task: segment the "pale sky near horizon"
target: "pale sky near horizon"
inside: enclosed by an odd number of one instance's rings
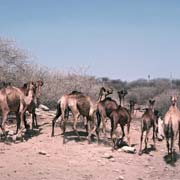
[[[28,50],[35,58],[36,63],[52,68],[67,71],[81,67],[88,68],[87,73],[97,77],[107,77],[113,79],[118,79],[130,81],[142,78],[147,78],[149,74],[153,78],[169,78],[172,73],[172,78],[180,79],[180,1],[176,0],[152,0],[150,1],[142,0],[63,0],[65,1],[58,0],[0,0],[0,37],[15,39],[19,47]]]

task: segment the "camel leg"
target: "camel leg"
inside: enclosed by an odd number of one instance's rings
[[[169,156],[170,152],[169,139],[169,125],[165,124],[164,127],[164,132],[166,140],[166,144],[168,153]]]
[[[63,144],[67,143],[66,142],[66,123],[68,119],[69,114],[69,110],[67,108],[63,111],[62,112],[62,117],[61,121],[62,125],[63,137]]]
[[[99,142],[99,136],[96,130],[97,129],[97,125],[93,116],[93,115],[88,118],[89,123],[88,132],[91,132],[89,133],[88,134],[89,138],[88,136],[89,144],[91,141],[91,135],[95,133],[97,138],[98,144]],[[90,121],[91,122],[93,123],[92,126],[93,127],[91,131]]]
[[[93,128],[92,132],[96,134],[98,145],[100,142],[99,139],[100,141],[99,137],[99,133],[97,131],[97,123],[94,117],[94,116],[91,118],[93,122]]]
[[[179,150],[180,152],[180,121],[179,124],[179,128],[178,126],[179,136],[179,143],[178,141]]]
[[[32,130],[35,126],[37,129],[38,126],[37,121],[37,117],[35,112],[35,108],[32,112]]]
[[[141,129],[141,133],[140,144],[139,155],[143,154],[142,153],[142,148],[143,136],[144,132],[142,128]]]
[[[172,135],[171,140],[170,148],[171,160],[173,160],[174,152],[175,152],[174,147],[174,135]]]
[[[125,136],[124,127],[122,124],[120,124],[122,132],[122,143],[123,141]]]
[[[168,156],[170,154],[169,145],[169,139],[170,138],[166,137],[166,144],[168,152]]]
[[[106,118],[104,117],[102,117],[103,129],[104,137],[106,137]]]
[[[84,125],[87,135],[88,133],[88,122],[87,117],[84,117],[83,115],[84,121]]]
[[[30,128],[29,124],[27,124],[26,117],[26,111],[22,114],[24,125],[25,128],[28,129]]]
[[[2,112],[2,119],[1,128],[4,136],[6,137],[5,125],[9,111],[4,111],[6,112]]]
[[[53,138],[54,134],[54,129],[56,121],[60,116],[61,115],[60,104],[58,104],[57,107],[56,116],[53,118],[52,123],[52,131],[51,135]]]
[[[116,142],[117,144],[116,139],[117,139],[115,133],[116,128],[117,130],[117,123],[113,121],[115,120],[113,119],[111,119],[111,139],[113,143],[113,148],[116,149]]]
[[[74,131],[78,137],[79,141],[80,139],[80,138],[79,134],[77,130],[77,124],[78,118],[80,114],[79,113],[75,115],[74,114],[74,118],[73,129]]]
[[[156,151],[156,136],[157,138],[156,132],[157,128],[155,124],[153,127],[153,138],[154,148]]]
[[[63,120],[63,124],[62,128],[63,132],[63,144],[67,143],[66,142],[66,131],[65,133],[66,129],[66,120],[67,119]]]
[[[91,127],[90,122],[91,120],[88,116],[87,120],[88,132],[88,142],[90,145],[91,141],[91,135],[92,131],[91,133]]]
[[[97,121],[97,125],[96,132],[98,140],[99,143],[99,136],[100,128],[101,120],[101,116],[99,112],[96,113]]]
[[[20,127],[21,120],[20,117],[20,113],[18,113],[20,112],[16,113],[17,127],[15,135],[16,134],[17,134]]]
[[[149,134],[149,130],[146,131],[145,140],[145,152],[147,150],[148,138]]]
[[[128,145],[130,146],[131,145],[130,142],[130,121],[127,125],[127,137]]]

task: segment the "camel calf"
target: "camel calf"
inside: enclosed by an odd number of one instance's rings
[[[127,137],[129,147],[130,145],[130,125],[132,118],[132,114],[133,116],[135,102],[134,101],[130,101],[130,111],[126,108],[121,106],[120,104],[117,109],[113,110],[111,114],[110,113],[111,127],[111,138],[113,142],[113,146],[115,150],[117,143],[117,139],[115,135],[115,131],[117,128],[119,123],[122,131],[122,136],[121,140],[123,143],[123,138],[125,137],[124,126],[127,125]]]
[[[176,96],[172,96],[171,99],[171,105],[169,109],[166,113],[164,119],[164,132],[166,140],[167,145],[168,155],[171,155],[171,160],[173,159],[173,155],[175,151],[174,144],[175,139],[177,139],[178,132],[179,134],[179,141],[178,139],[179,151],[180,149],[180,112],[177,106],[177,98]]]
[[[32,130],[35,126],[37,128],[38,126],[36,113],[36,109],[39,105],[39,99],[41,92],[41,88],[43,85],[44,84],[43,81],[40,80],[38,81],[35,83],[34,82],[35,86],[34,96],[31,102],[27,107],[27,111],[31,114],[32,114]],[[28,83],[25,83],[20,89],[26,97],[28,94]]]
[[[154,111],[154,106],[155,100],[149,100],[149,106],[146,110],[142,116],[141,125],[141,133],[140,144],[139,155],[143,154],[142,153],[142,147],[143,135],[144,131],[146,131],[145,142],[145,150],[147,150],[148,137],[150,129],[151,129],[152,126],[153,128],[153,137],[154,147],[156,150],[155,138],[157,127],[157,118],[158,118]]]

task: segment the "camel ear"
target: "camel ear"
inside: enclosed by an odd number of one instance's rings
[[[149,101],[150,104],[154,104],[155,102],[155,100],[151,99]]]

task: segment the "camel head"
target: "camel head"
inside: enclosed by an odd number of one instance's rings
[[[101,101],[105,99],[108,95],[113,93],[113,89],[109,88],[107,89],[103,87],[101,87],[99,94],[98,102],[99,101]]]
[[[129,101],[130,107],[134,107],[136,103],[134,100],[131,100]]]
[[[124,98],[128,93],[126,89],[123,89],[117,92],[119,97],[120,102],[120,106],[124,106]]]
[[[149,99],[149,108],[152,109],[154,108],[155,100],[153,99]]]
[[[29,81],[27,84],[27,89],[29,93],[29,91],[33,92],[34,95],[36,92],[36,88],[37,88],[35,83],[33,81]]]
[[[41,93],[41,88],[44,84],[45,83],[41,80],[37,80],[39,81],[36,81],[36,96],[39,97],[40,97]]]
[[[121,89],[123,90],[118,91],[118,96],[122,98],[123,97],[125,97],[128,93],[129,92],[125,89]]]
[[[171,96],[171,103],[174,107],[176,105],[177,101],[177,96]]]
[[[106,88],[106,93],[107,95],[106,96],[113,93],[113,89],[112,88],[108,88],[107,90]]]

